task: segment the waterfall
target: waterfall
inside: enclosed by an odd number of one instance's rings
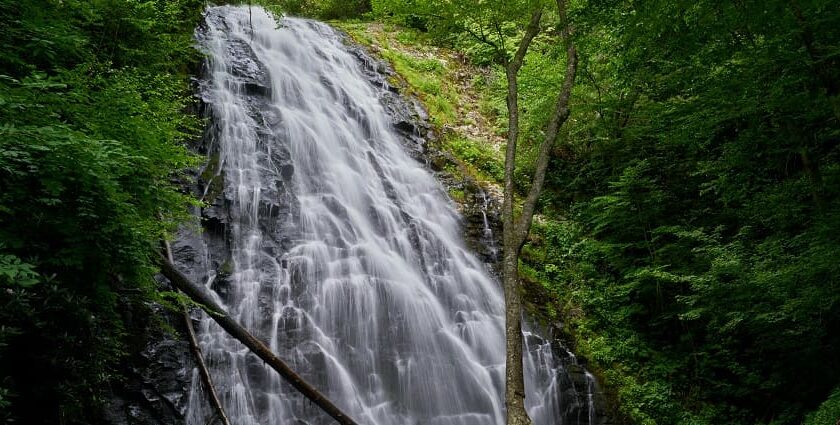
[[[406,138],[397,131],[381,99],[386,89],[366,77],[363,61],[343,44],[341,36],[324,23],[294,18],[276,19],[259,7],[210,7],[196,37],[206,59],[206,77],[199,88],[210,118],[207,139],[208,164],[201,177],[206,206],[201,213],[206,231],[193,237],[192,258],[178,260],[194,279],[202,279],[236,320],[269,344],[270,348],[361,424],[396,425],[501,425],[504,421],[504,304],[500,285],[464,244],[460,218],[442,187],[425,167],[409,155]],[[328,424],[332,421],[205,316],[199,327],[200,344],[229,417],[237,425],[268,424]],[[530,412],[538,425],[565,423],[555,411],[561,391],[550,376],[559,373],[549,350],[528,348],[527,369],[527,388]],[[203,425],[212,414],[203,406],[200,386],[196,383],[190,396],[188,422]]]
[[[526,408],[530,416],[535,419],[535,424],[587,424],[594,425],[599,423],[596,407],[597,384],[594,377],[590,372],[586,371],[572,352],[548,338],[540,336],[549,333],[527,319],[523,321],[523,352],[525,371],[525,382],[528,395],[526,399]]]

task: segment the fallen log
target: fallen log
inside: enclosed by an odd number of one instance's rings
[[[230,335],[235,338],[266,363],[302,394],[342,425],[358,425],[358,424],[309,383],[291,369],[288,365],[275,355],[271,351],[265,344],[255,337],[226,313],[223,307],[217,303],[204,287],[196,284],[175,268],[171,261],[165,256],[161,256],[161,272],[172,284],[200,306],[215,321]]]
[[[219,421],[224,425],[231,425],[231,424],[225,412],[212,380],[211,376],[205,362],[193,327],[192,320],[187,307],[183,302],[182,309],[182,313],[191,350],[197,364],[203,385],[204,386],[211,404],[215,410]],[[174,262],[170,245],[168,241],[164,240],[163,246],[167,260],[171,263]],[[216,420],[211,420],[212,424]]]

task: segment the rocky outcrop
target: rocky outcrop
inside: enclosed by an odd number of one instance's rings
[[[179,313],[169,311],[158,305],[129,307],[123,312],[127,317],[127,322],[135,328],[129,331],[136,336],[133,346],[127,348],[130,354],[124,363],[125,379],[114,383],[111,389],[111,397],[102,414],[104,423],[119,425],[148,424],[175,424],[184,422],[192,378],[193,361],[187,341],[181,337],[185,331],[184,323]]]

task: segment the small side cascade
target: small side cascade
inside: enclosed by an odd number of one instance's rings
[[[488,211],[491,205],[491,199],[484,190],[480,190],[479,193],[482,199],[481,213],[483,222],[483,233],[482,242],[486,244],[492,260],[494,262],[499,260],[499,250],[497,246],[496,240],[488,218]]]
[[[587,383],[587,401],[588,413],[587,418],[589,424],[595,424],[596,415],[595,394],[597,387],[596,381],[593,375],[589,371],[585,371],[585,375]]]
[[[547,424],[584,425],[599,425],[604,422],[603,417],[598,415],[598,392],[596,378],[582,366],[577,357],[552,337],[551,332],[543,329],[537,324],[526,317],[523,321],[523,351],[524,355],[526,387],[539,388],[534,397],[526,396],[526,407],[532,419]],[[541,335],[549,335],[548,339]]]

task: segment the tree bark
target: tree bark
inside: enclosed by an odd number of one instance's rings
[[[503,264],[503,283],[505,295],[506,307],[505,321],[506,319],[506,389],[505,393],[506,411],[506,425],[532,425],[531,420],[525,408],[525,397],[522,343],[521,314],[521,298],[518,275],[518,263],[519,253],[512,250],[505,250]]]
[[[193,283],[184,275],[166,258],[161,256],[161,273],[176,287],[201,306],[201,308],[229,334],[240,342],[277,372],[290,384],[339,423],[343,425],[357,425],[357,423],[341,410],[313,386],[292,370],[288,365],[275,355],[271,351],[266,345],[251,334],[243,327],[226,313],[223,307],[217,303],[204,287]]]
[[[506,152],[504,180],[503,221],[503,286],[505,298],[506,370],[505,400],[506,406],[506,424],[511,425],[532,425],[524,404],[525,394],[522,349],[521,318],[521,297],[518,279],[518,265],[519,249],[515,248],[517,235],[515,224],[513,207],[514,203],[514,177],[516,148],[519,137],[518,74],[531,43],[540,30],[540,22],[542,15],[542,9],[538,9],[532,15],[523,37],[513,58],[505,63],[508,86],[507,101],[508,114],[508,136]]]
[[[838,62],[836,58],[827,58],[825,54],[818,49],[814,32],[810,24],[806,18],[797,0],[791,0],[789,4],[795,19],[800,28],[800,36],[812,68],[814,77],[814,84],[815,88],[822,87],[832,106],[834,114],[836,119],[840,120],[840,84],[832,75],[831,70],[836,68]]]
[[[505,396],[507,425],[532,425],[525,407],[521,320],[522,316],[520,287],[518,273],[519,257],[529,232],[538,199],[543,187],[551,151],[561,127],[569,117],[569,104],[577,70],[577,52],[570,36],[571,29],[566,19],[565,0],[557,0],[558,11],[563,25],[562,36],[567,45],[567,62],[565,78],[535,164],[535,173],[521,213],[518,219],[514,213],[515,193],[513,178],[515,169],[516,149],[519,137],[518,74],[531,43],[540,30],[541,9],[534,12],[513,58],[505,63],[508,86],[507,105],[509,114],[504,183],[504,201],[502,210],[504,255],[503,266],[503,283],[506,306],[506,385]]]

